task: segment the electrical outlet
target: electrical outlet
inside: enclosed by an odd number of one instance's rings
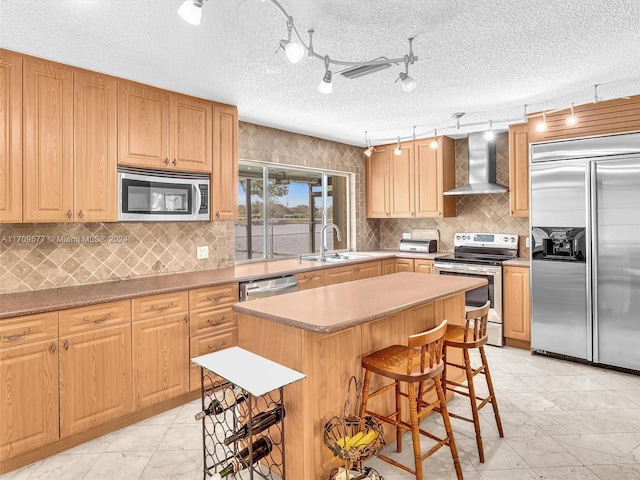
[[[402,235],[402,239],[411,239],[411,233],[407,232],[403,232]]]
[[[197,247],[197,259],[207,259],[209,256],[209,251],[208,246],[200,246],[202,247]]]
[[[525,239],[525,244],[526,248],[530,248],[530,238],[528,235]]]

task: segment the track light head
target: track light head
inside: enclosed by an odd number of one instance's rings
[[[205,0],[185,0],[184,2],[178,10],[179,15],[187,22],[193,25],[199,25],[201,21],[202,13],[202,7]]]
[[[296,63],[300,61],[304,55],[304,48],[300,45],[291,41],[282,39],[280,42],[280,47],[284,50],[287,57],[291,63]]]
[[[364,152],[364,155],[368,157],[371,157],[372,154],[375,150],[373,146],[369,146]]]
[[[439,145],[438,140],[437,128],[434,131],[434,137],[432,141],[430,142],[429,147],[433,150],[437,150]]]
[[[543,111],[543,117],[542,121],[538,122],[535,127],[536,131],[540,133],[545,132],[547,129],[546,114],[547,113]]]
[[[491,142],[495,140],[495,133],[492,129],[492,122],[490,119],[489,124],[489,128],[484,134],[484,138],[487,142]]]
[[[397,142],[397,146],[394,150],[393,152],[395,156],[401,156],[402,154],[402,150],[400,144],[400,139],[398,136]]]
[[[402,71],[399,75],[399,79],[401,82],[402,88],[405,92],[409,92],[413,90],[417,85],[417,81]]]
[[[331,71],[327,71],[318,86],[318,90],[322,93],[323,93],[327,94],[332,93],[332,73]]]
[[[578,122],[578,118],[575,116],[574,111],[574,105],[572,102],[571,107],[571,112],[570,114],[565,120],[566,125],[571,127],[576,125]]]
[[[329,69],[330,64],[330,60],[328,56],[325,56],[324,63],[325,61],[325,74],[322,80],[318,86],[318,90],[322,93],[328,94],[332,92],[332,73]]]

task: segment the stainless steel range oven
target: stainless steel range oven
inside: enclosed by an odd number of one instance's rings
[[[434,261],[435,273],[443,275],[452,275],[482,278],[488,281],[487,285],[465,293],[465,302],[468,308],[482,306],[488,299],[491,303],[488,327],[488,345],[503,346],[502,286],[502,262],[517,256],[518,236],[514,234],[472,233],[456,233],[454,237],[454,254],[436,257]]]

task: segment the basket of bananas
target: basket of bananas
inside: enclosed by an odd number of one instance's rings
[[[346,461],[350,465],[355,465],[359,466],[362,461],[377,453],[385,444],[381,423],[370,415],[363,418],[349,412],[351,389],[352,383],[356,387],[356,400],[359,400],[359,384],[353,376],[349,384],[343,415],[333,417],[325,424],[324,433],[324,443],[336,457]]]

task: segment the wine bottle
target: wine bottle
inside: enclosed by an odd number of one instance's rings
[[[195,420],[200,420],[209,415],[217,415],[240,403],[244,402],[248,396],[248,393],[238,387],[226,388],[216,393],[215,397],[209,404],[206,409],[195,415]]]
[[[262,437],[252,443],[252,456],[249,455],[249,447],[245,448],[238,453],[237,457],[231,459],[227,465],[219,472],[212,475],[212,480],[220,480],[232,474],[234,474],[252,465],[269,454],[272,449],[272,441],[267,437]]]
[[[285,414],[284,407],[280,403],[275,408],[271,410],[259,413],[251,419],[251,423],[247,422],[243,425],[230,436],[224,440],[224,444],[228,446],[232,443],[240,439],[246,438],[249,434],[249,430],[253,434],[259,433],[267,429],[284,418]]]

